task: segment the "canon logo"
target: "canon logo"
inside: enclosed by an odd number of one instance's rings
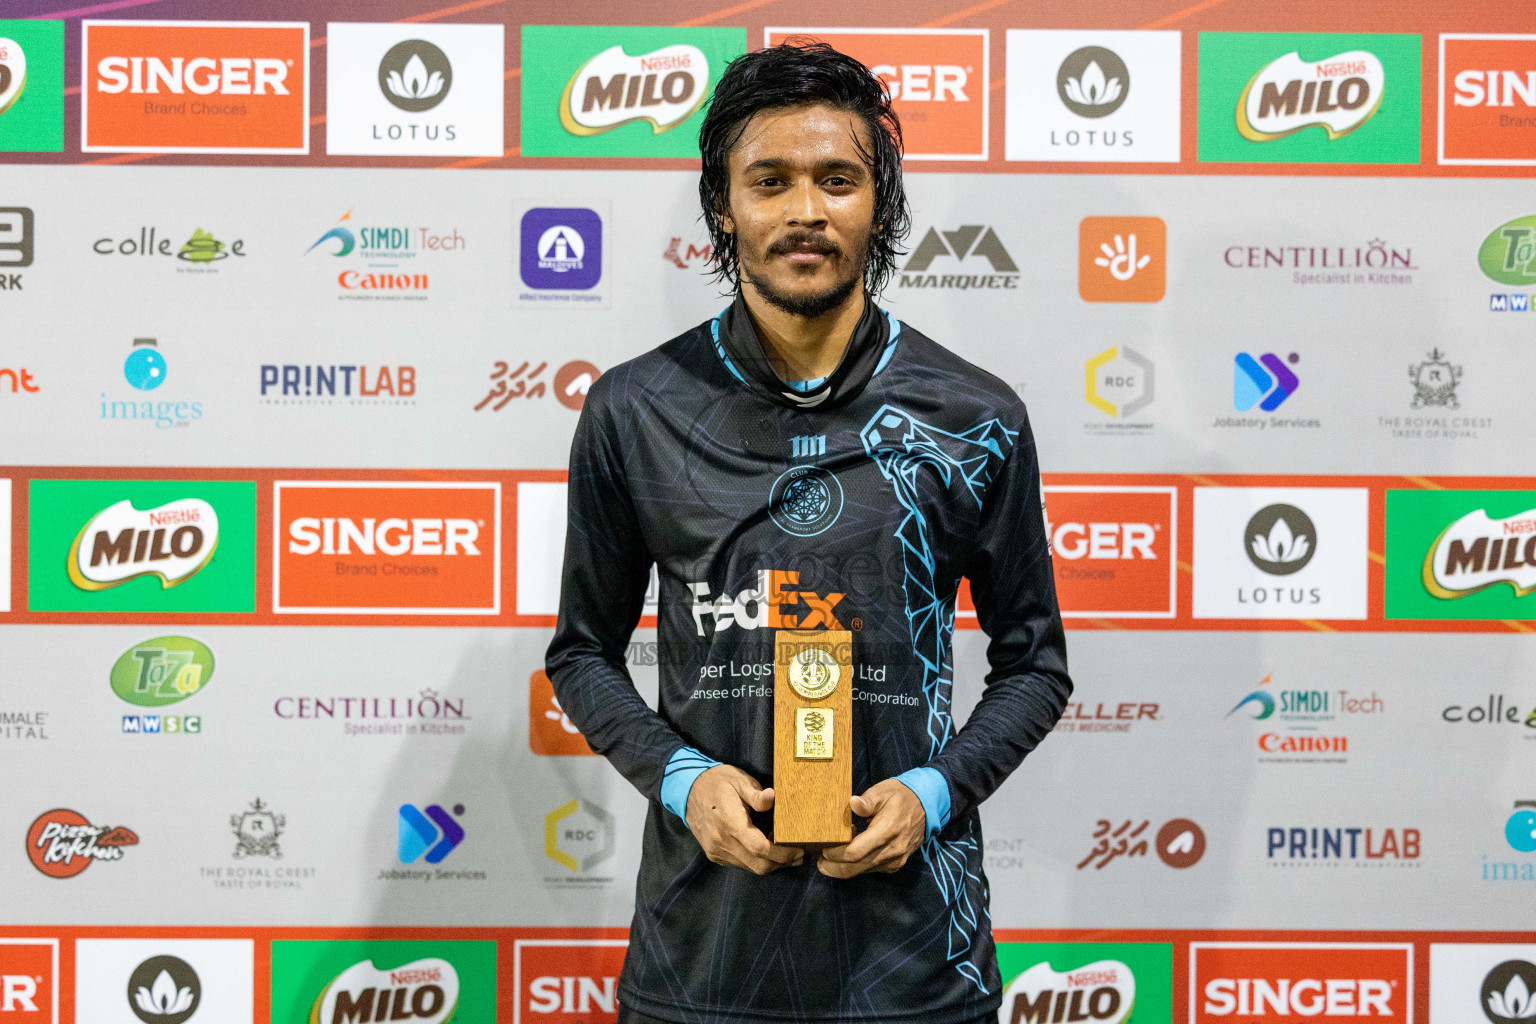
[[[480,555],[477,545],[479,527],[475,521],[467,518],[365,518],[360,521],[349,518],[325,517],[301,517],[293,520],[289,527],[289,552],[300,555],[323,554],[327,555],[380,554],[389,556],[412,555]]]
[[[37,980],[30,976],[6,974],[0,977],[0,1012],[39,1012],[35,999],[37,991]]]
[[[531,981],[529,988],[529,1009],[535,1013],[591,1013],[595,1011],[612,1014],[617,1012],[616,989],[616,977],[604,977],[600,979],[582,976],[541,976]]]
[[[288,74],[288,62],[275,58],[226,57],[171,58],[169,63],[158,57],[107,56],[98,61],[96,88],[100,93],[160,94],[162,85],[166,93],[208,95],[290,95],[284,83]]]
[[[969,102],[965,90],[968,78],[967,68],[955,65],[900,65],[880,64],[871,68],[872,73],[884,80],[891,99],[911,102],[934,101]]]
[[[1157,557],[1152,548],[1155,536],[1155,527],[1148,523],[1091,522],[1087,523],[1070,522],[1049,528],[1053,555],[1066,559],[1128,559],[1132,558],[1153,559]]]
[[[1454,105],[1462,106],[1510,107],[1520,105],[1528,107],[1536,106],[1536,71],[1522,72],[1506,70],[1463,70],[1455,76]]]
[[[1213,978],[1204,987],[1204,1013],[1215,1016],[1240,1015],[1244,1017],[1263,1017],[1271,1014],[1284,1017],[1395,1016],[1390,1005],[1392,983],[1382,979],[1319,979]]]

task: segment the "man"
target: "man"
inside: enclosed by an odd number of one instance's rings
[[[650,799],[628,954],[619,984],[620,1022],[967,1022],[994,1018],[1001,997],[976,809],[1054,726],[1071,691],[1043,519],[1036,458],[1024,407],[1008,386],[881,311],[873,300],[890,275],[909,221],[900,168],[900,127],[880,84],[863,65],[822,45],[768,48],[737,59],[722,76],[701,131],[701,198],[719,273],[739,290],[721,316],[603,374],[589,391],[572,446],[562,606],[546,666],[562,706],[592,746]],[[774,627],[850,629],[853,634],[853,842],[813,854],[771,842]],[[981,701],[958,733],[950,716],[951,645],[957,586],[967,577],[992,666]],[[652,562],[659,568],[659,714],[638,696],[625,666],[627,642],[640,617]]]

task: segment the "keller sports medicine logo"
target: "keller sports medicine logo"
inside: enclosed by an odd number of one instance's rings
[[[58,997],[59,959],[58,939],[0,938],[0,1019],[10,1024],[59,1024]]]
[[[1175,488],[1052,485],[1043,487],[1047,534],[1053,559],[1058,598],[1063,617],[1168,618],[1176,614],[1177,500]]]
[[[1019,281],[1019,268],[992,227],[984,225],[963,225],[953,230],[930,227],[912,251],[899,275],[898,288],[977,289],[1016,289]],[[956,268],[966,272],[955,274]]]
[[[352,1024],[383,1019],[409,1020],[416,1024],[446,1024],[450,1021],[488,1021],[496,1019],[496,945],[495,941],[393,940],[316,941],[276,940],[272,942],[271,1020],[328,1024]]]
[[[1158,302],[1163,298],[1166,288],[1166,224],[1158,217],[1095,217],[1083,218],[1079,231],[1079,295],[1087,302]]]
[[[1527,943],[1479,944],[1469,943],[1431,943],[1430,948],[1430,1020],[1468,1021],[1477,1024],[1526,1024],[1536,1016],[1536,945]]]
[[[1388,618],[1446,619],[1523,619],[1532,617],[1533,594],[1536,590],[1536,491],[1389,490],[1386,494],[1386,524],[1385,613]]]
[[[525,25],[522,29],[522,52],[541,54],[541,60],[523,69],[521,152],[529,156],[698,157],[698,127],[715,82],[729,61],[747,50],[745,29]]]
[[[800,572],[796,570],[760,569],[754,575],[755,586],[744,588],[735,594],[724,593],[711,599],[709,582],[695,582],[687,584],[693,596],[691,611],[699,637],[706,637],[705,618],[710,619],[715,632],[736,628],[752,630],[761,628],[784,629],[816,629],[841,630],[847,628],[840,623],[836,607],[846,594],[839,592],[820,593],[800,588]]]
[[[156,152],[301,154],[308,153],[309,22],[82,21],[81,149],[87,152]]]
[[[515,939],[513,949],[513,975],[520,983],[514,1020],[547,1024],[611,1024],[618,1018],[617,983],[628,945],[623,939]]]
[[[452,483],[279,481],[274,486],[274,611],[280,614],[494,615],[500,612],[501,493],[499,482]]]
[[[1451,165],[1536,165],[1536,134],[1531,131],[1536,118],[1536,35],[1440,34],[1439,163]]]
[[[1190,947],[1190,1024],[1222,1024],[1269,1016],[1287,1022],[1338,1017],[1373,1016],[1408,1022],[1413,1001],[1413,948],[1411,944],[1191,942]]]
[[[1177,31],[1012,30],[1007,32],[1007,160],[1014,161],[1177,162],[1180,157],[1180,83],[1181,35]]]
[[[998,942],[997,953],[1004,989],[999,1015],[1000,1024],[1049,1024],[1060,1021],[1079,1021],[1103,1024],[1172,1024],[1172,944],[1160,943],[1034,943]]]
[[[125,848],[139,844],[138,835],[124,826],[95,826],[76,811],[65,809],[54,809],[41,814],[29,828],[26,839],[28,856],[36,869],[52,878],[67,878],[77,876],[97,861],[115,861],[123,859]]]
[[[904,157],[909,160],[984,160],[988,158],[989,64],[989,31],[985,29],[818,28],[769,28],[765,29],[765,45],[774,46],[789,40],[819,40],[861,61],[883,83],[903,127]]]
[[[349,155],[478,156],[501,157],[504,152],[504,26],[500,24],[465,25],[443,24],[333,23],[327,24],[327,153]]]
[[[1418,35],[1269,33],[1201,33],[1199,39],[1199,159],[1203,161],[1273,162],[1417,163],[1419,148],[1419,39]]]
[[[23,152],[62,152],[63,118],[64,21],[0,20],[0,151]]]

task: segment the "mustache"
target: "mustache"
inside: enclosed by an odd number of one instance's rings
[[[802,230],[788,233],[773,242],[767,249],[768,256],[785,255],[795,252],[808,252],[841,257],[843,253],[842,249],[824,233]]]

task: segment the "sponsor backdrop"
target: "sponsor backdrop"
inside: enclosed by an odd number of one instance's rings
[[[564,717],[541,665],[557,608],[568,444],[589,384],[603,372],[720,310],[696,203],[697,129],[725,63],[764,42],[820,36],[864,60],[884,79],[905,124],[915,228],[884,305],[1016,388],[1029,405],[1045,472],[1044,507],[1078,688],[1056,733],[983,809],[988,872],[1005,989],[1002,1023],[1291,1021],[1346,1016],[1499,1024],[1536,1019],[1536,473],[1529,460],[1536,349],[1536,42],[1527,8],[1502,0],[1459,9],[1421,0],[1308,9],[1266,0],[1155,0],[1054,9],[1007,0],[816,4],[803,0],[666,0],[624,13],[596,3],[121,0],[70,9],[58,0],[11,0],[0,23],[0,844],[0,1024],[612,1022],[645,807]],[[962,590],[955,648],[957,714],[980,697],[987,641]],[[654,605],[628,651],[639,689],[655,696]],[[885,567],[856,566],[842,589],[869,585]]]

